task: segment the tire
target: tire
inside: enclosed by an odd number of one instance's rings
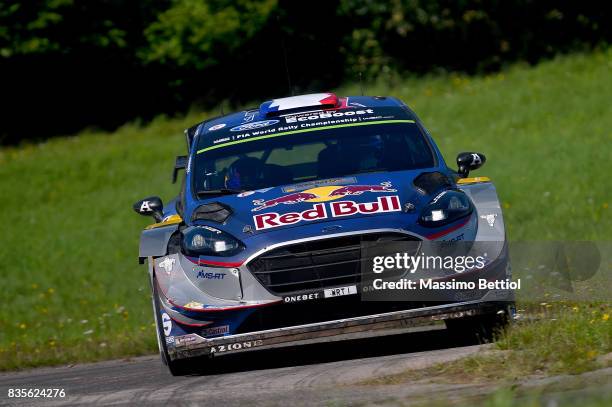
[[[171,360],[167,348],[163,325],[159,318],[161,307],[159,302],[157,282],[155,281],[155,277],[152,278],[152,299],[154,316],[156,327],[158,345],[162,362],[173,376],[182,376],[196,373],[198,370],[196,367],[195,360],[186,359],[182,360]]]
[[[497,313],[464,318],[446,320],[445,322],[447,329],[457,343],[461,345],[467,345],[491,343],[507,328],[510,322],[509,311],[509,307],[500,309]]]

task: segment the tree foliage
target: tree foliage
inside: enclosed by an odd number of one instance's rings
[[[388,72],[426,73],[438,70],[456,70],[475,73],[499,69],[506,63],[521,60],[532,63],[560,52],[587,49],[595,45],[609,42],[611,37],[610,13],[598,2],[590,0],[386,0],[309,0],[143,0],[136,2],[117,0],[44,0],[18,1],[0,0],[0,87],[11,104],[0,132],[0,142],[16,142],[25,138],[42,138],[78,130],[85,126],[113,127],[129,120],[185,110],[195,102],[211,107],[223,100],[237,103],[300,92],[326,90],[344,81],[354,81],[361,74],[369,80]]]
[[[153,62],[168,63],[183,67],[200,70],[222,63],[225,58],[229,58],[245,44],[262,31],[277,8],[277,0],[265,0],[257,2],[246,0],[231,1],[227,0],[204,2],[197,0],[176,0],[171,7],[159,14],[156,21],[152,22],[144,32],[149,45],[140,53],[145,62]]]

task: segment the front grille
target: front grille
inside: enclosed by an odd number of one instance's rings
[[[248,269],[271,293],[281,295],[344,285],[358,284],[361,280],[361,272],[362,260],[369,260],[363,254],[365,249],[374,246],[388,246],[389,243],[416,242],[421,240],[411,235],[399,233],[369,233],[308,241],[280,247],[264,253],[253,260],[248,265]]]

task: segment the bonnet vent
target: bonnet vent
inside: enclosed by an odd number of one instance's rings
[[[201,220],[208,220],[220,223],[222,223],[233,213],[230,207],[227,206],[218,202],[214,202],[201,205],[193,212],[191,219],[192,221]]]

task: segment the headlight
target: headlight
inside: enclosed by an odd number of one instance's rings
[[[436,227],[450,223],[471,214],[473,210],[473,206],[467,195],[461,192],[452,190],[447,190],[436,196],[423,210],[418,222],[427,227]]]
[[[183,239],[182,244],[183,250],[186,255],[197,256],[203,255],[214,256],[231,256],[237,253],[243,249],[242,243],[229,234],[215,228],[207,226],[194,226],[186,228],[183,232]]]

